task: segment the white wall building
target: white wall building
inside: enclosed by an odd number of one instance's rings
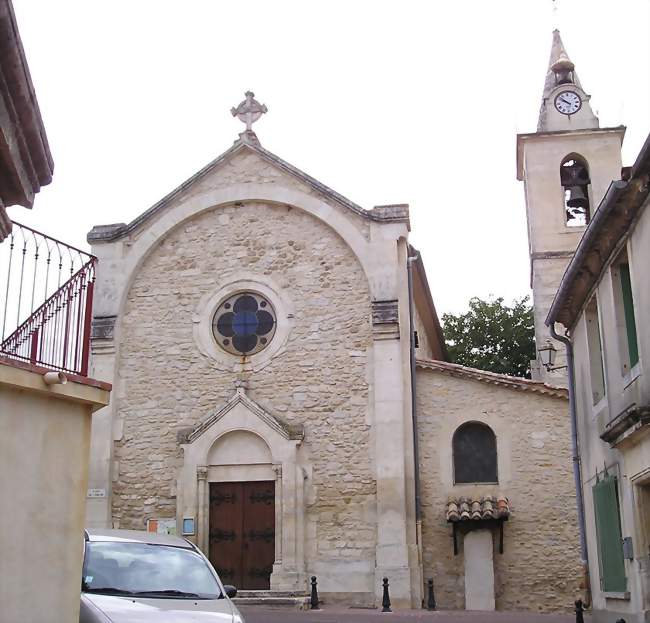
[[[650,136],[632,168],[626,172],[623,181],[613,181],[589,224],[567,269],[546,320],[548,324],[561,323],[568,332],[574,352],[575,396],[590,573],[595,621],[611,621],[623,616],[628,623],[650,622],[650,379],[648,375],[650,363]]]

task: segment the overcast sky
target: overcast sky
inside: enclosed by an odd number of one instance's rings
[[[438,313],[463,310],[471,296],[503,295],[508,300],[530,292],[523,185],[515,179],[515,133],[535,131],[553,29],[557,25],[602,126],[627,125],[623,164],[631,164],[650,129],[650,0],[559,0],[555,15],[550,0],[393,1],[121,0],[13,0],[18,22],[55,163],[54,183],[42,190],[32,211],[11,207],[11,217],[80,247],[92,225],[130,221],[231,145],[243,127],[229,112],[250,88],[270,111],[254,126],[263,146],[364,207],[393,203],[410,203],[413,243],[422,252]]]

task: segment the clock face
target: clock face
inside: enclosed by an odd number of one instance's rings
[[[572,91],[563,91],[558,94],[555,99],[555,107],[561,114],[570,115],[575,114],[581,107],[582,102],[579,95]]]

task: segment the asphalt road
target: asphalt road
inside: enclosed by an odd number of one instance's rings
[[[575,623],[575,614],[559,615],[548,615],[532,613],[502,612],[488,612],[442,611],[429,612],[425,610],[404,610],[392,613],[382,613],[378,610],[341,608],[324,608],[319,611],[301,611],[284,608],[267,608],[254,606],[240,608],[248,623],[372,623],[373,619],[382,623],[417,623],[421,622],[442,623]],[[585,623],[589,622],[592,618],[585,616]]]

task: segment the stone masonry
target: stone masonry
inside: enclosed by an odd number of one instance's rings
[[[175,516],[175,481],[183,457],[177,442],[177,431],[197,424],[228,400],[240,375],[216,369],[197,349],[192,333],[192,316],[201,297],[241,268],[270,277],[289,290],[295,309],[294,326],[285,352],[253,375],[244,373],[250,396],[289,423],[305,425],[305,449],[313,466],[312,493],[307,515],[316,528],[315,556],[374,557],[375,535],[373,504],[375,491],[367,414],[368,403],[367,352],[371,342],[370,305],[363,273],[350,250],[327,226],[303,212],[282,206],[251,204],[215,209],[177,227],[147,257],[130,289],[123,321],[123,334],[119,368],[124,388],[118,406],[118,418],[122,420],[122,434],[114,452],[118,467],[114,485],[113,514],[121,527],[141,529],[147,517]]]
[[[571,475],[570,428],[566,398],[491,385],[483,381],[455,378],[445,372],[419,367],[417,371],[417,399],[422,487],[424,578],[433,577],[440,609],[463,609],[464,605],[463,537],[458,535],[459,554],[454,557],[451,525],[445,521],[445,504],[449,496],[463,496],[504,494],[510,501],[511,517],[504,525],[504,554],[498,552],[498,530],[493,533],[496,606],[498,610],[553,612],[567,611],[579,593],[580,567],[575,497]],[[453,485],[451,442],[454,431],[465,421],[478,421],[489,425],[497,436],[499,485]]]

